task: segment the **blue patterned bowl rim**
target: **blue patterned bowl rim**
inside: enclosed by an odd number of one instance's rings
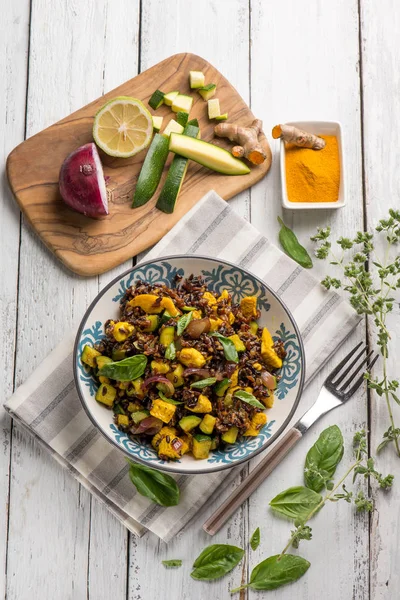
[[[81,391],[76,357],[81,337],[88,318],[101,297],[112,287],[122,279],[140,269],[156,262],[184,259],[213,261],[229,267],[236,268],[255,280],[268,291],[283,308],[293,327],[297,337],[299,345],[302,368],[296,397],[289,414],[277,431],[262,445],[254,450],[251,454],[228,464],[221,463],[212,468],[208,468],[206,472],[194,469],[184,471],[183,475],[199,474],[215,472],[235,467],[246,462],[263,451],[279,438],[291,420],[298,406],[303,391],[306,368],[305,353],[304,346],[299,328],[291,312],[275,292],[261,279],[246,269],[224,259],[203,255],[180,254],[163,256],[144,261],[120,274],[103,288],[89,306],[82,319],[76,335],[73,356],[73,369],[75,384],[82,405],[88,417],[99,432],[129,458],[148,466],[148,462],[137,456],[134,457],[114,439],[107,436],[99,426],[91,411],[86,399]],[[176,464],[172,469],[166,464],[151,465],[158,470],[177,473]]]

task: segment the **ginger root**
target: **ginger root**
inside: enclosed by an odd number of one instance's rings
[[[325,140],[313,134],[304,131],[294,126],[282,124],[278,124],[272,130],[272,137],[275,139],[282,138],[285,142],[289,142],[300,147],[310,148],[314,150],[320,150],[324,148],[326,144]]]
[[[262,130],[262,121],[256,118],[252,123],[250,127],[243,127],[229,123],[221,123],[216,126],[214,131],[217,136],[227,138],[231,141],[238,144],[231,149],[232,155],[239,158],[244,157],[254,164],[259,165],[265,161],[267,157],[266,153],[260,143],[258,137]]]

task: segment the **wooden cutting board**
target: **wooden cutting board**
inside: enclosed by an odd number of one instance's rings
[[[265,175],[269,168],[270,160],[252,168],[250,174],[242,176],[228,176],[215,173],[191,161],[174,213],[168,216],[156,209],[155,204],[172,157],[168,159],[160,185],[152,200],[140,208],[131,209],[133,192],[147,149],[130,159],[112,158],[100,152],[107,181],[110,214],[102,220],[93,220],[71,210],[62,202],[58,188],[59,169],[66,156],[77,147],[92,141],[92,128],[94,116],[106,101],[121,95],[132,96],[140,99],[146,104],[153,91],[158,88],[166,92],[177,89],[194,97],[190,118],[198,118],[203,139],[227,148],[231,147],[231,143],[213,136],[215,122],[208,120],[206,102],[195,92],[190,92],[188,77],[190,69],[205,72],[206,83],[216,83],[222,112],[229,112],[229,121],[247,126],[254,118],[249,108],[234,88],[210,63],[195,54],[175,54],[22,143],[11,152],[7,161],[7,172],[10,185],[16,199],[26,218],[48,248],[70,269],[80,275],[89,276],[105,272],[151,246],[161,239],[188,210],[207,192],[212,188],[226,200],[251,186]],[[169,107],[163,106],[152,114],[164,115],[164,126],[174,115]],[[268,143],[264,138],[264,144],[270,155]]]

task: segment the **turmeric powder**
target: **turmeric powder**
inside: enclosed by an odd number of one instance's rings
[[[339,196],[340,174],[340,166],[337,136],[320,136],[327,142],[323,149],[316,151],[312,149],[298,147],[293,144],[287,144],[285,148],[286,178],[286,183],[288,198],[290,202],[336,202]]]

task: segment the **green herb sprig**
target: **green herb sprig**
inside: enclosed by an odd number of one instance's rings
[[[400,380],[388,378],[387,363],[389,353],[390,333],[387,323],[387,315],[392,312],[395,301],[394,294],[400,289],[400,255],[393,250],[400,240],[400,211],[390,209],[388,217],[380,220],[373,234],[368,232],[359,232],[352,238],[339,238],[336,242],[341,251],[339,256],[333,251],[330,228],[318,229],[316,235],[310,239],[318,244],[315,254],[318,259],[326,259],[341,270],[342,278],[327,276],[321,282],[326,289],[341,288],[349,294],[350,302],[358,314],[372,318],[376,328],[377,343],[382,356],[382,374],[373,378],[368,372],[365,375],[369,388],[375,391],[378,397],[385,397],[389,419],[389,426],[383,435],[383,439],[377,448],[378,452],[388,445],[394,444],[397,455],[400,457],[400,428],[395,425],[392,407],[393,401],[400,405],[400,399],[397,393]],[[382,238],[384,242],[383,258],[379,259],[375,256],[374,244]]]

